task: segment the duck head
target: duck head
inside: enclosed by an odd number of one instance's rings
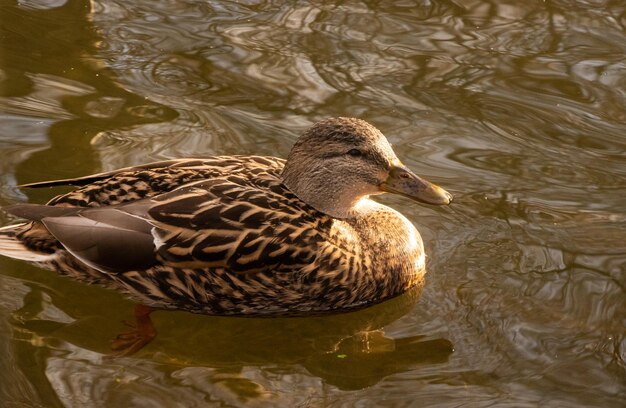
[[[400,162],[386,138],[377,128],[360,119],[339,117],[320,121],[304,132],[294,145],[289,155],[282,174],[283,183],[298,197],[319,211],[336,218],[351,218],[359,215],[358,205],[361,200],[370,196],[387,192],[401,195],[419,202],[437,205],[445,205],[450,203],[452,196],[445,190],[419,177]]]

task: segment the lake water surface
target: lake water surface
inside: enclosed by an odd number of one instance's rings
[[[372,122],[388,136],[403,163],[454,194],[455,202],[447,208],[421,206],[400,197],[381,197],[381,201],[403,212],[421,230],[429,256],[426,287],[361,312],[326,317],[293,319],[248,319],[211,317],[179,312],[153,313],[159,336],[133,357],[108,359],[109,340],[126,329],[122,321],[132,317],[133,304],[117,293],[77,283],[18,261],[0,258],[0,405],[6,407],[146,407],[276,406],[329,407],[624,407],[626,401],[626,4],[623,0],[287,1],[98,0],[0,1],[0,206],[27,201],[41,203],[63,190],[20,190],[19,183],[77,176],[160,159],[221,154],[258,154],[285,157],[298,134],[317,120],[331,116],[356,116]],[[17,221],[0,212],[0,226]]]

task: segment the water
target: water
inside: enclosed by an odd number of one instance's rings
[[[263,154],[285,157],[299,132],[318,119],[341,115],[360,116],[383,130],[406,165],[455,194],[456,201],[448,208],[423,207],[398,197],[381,198],[417,224],[427,244],[429,272],[424,290],[355,314],[303,319],[231,319],[172,312],[154,313],[158,339],[132,358],[105,359],[111,337],[125,330],[121,320],[131,318],[133,304],[116,293],[71,281],[17,261],[0,259],[0,399],[6,407],[163,406],[408,406],[623,407],[626,397],[626,10],[624,1],[403,1],[287,2],[103,1],[0,1],[0,206],[20,201],[43,202],[61,190],[19,190],[15,184],[81,175],[159,159],[217,154]],[[14,221],[2,212],[0,226]]]

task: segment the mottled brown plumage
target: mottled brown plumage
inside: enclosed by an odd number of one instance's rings
[[[100,284],[124,292],[145,305],[219,315],[303,315],[355,309],[399,295],[422,280],[424,262],[423,243],[414,226],[399,213],[368,198],[372,195],[388,191],[433,204],[448,204],[451,195],[414,175],[399,162],[383,134],[363,120],[337,117],[320,122],[307,130],[295,145],[286,163],[283,159],[255,156],[220,156],[201,159],[170,160],[76,179],[31,184],[29,188],[71,184],[80,188],[54,198],[46,205],[18,204],[5,210],[31,222],[0,229],[0,254],[30,261],[83,281]]]

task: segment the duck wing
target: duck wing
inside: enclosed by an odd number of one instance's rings
[[[195,159],[185,159],[169,160],[116,170],[84,177],[27,184],[22,187],[36,188],[69,185],[80,186],[75,190],[55,197],[46,204],[54,206],[69,206],[92,207],[109,206],[136,201],[141,199],[154,197],[193,182],[203,180],[220,179],[229,175],[240,174],[253,179],[260,174],[276,177],[280,174],[284,164],[284,160],[270,157],[252,156],[214,156]]]
[[[151,231],[153,227],[148,221],[116,207],[104,207],[92,209],[77,207],[59,207],[31,204],[21,204],[4,208],[8,212],[19,217],[40,222],[45,228],[67,251],[86,264],[102,272],[113,273],[131,270],[143,270],[152,266],[157,262],[154,243]],[[136,212],[141,204],[147,206],[147,202],[141,203],[137,202],[134,207]]]
[[[17,216],[39,222],[74,256],[89,266],[106,273],[118,273],[134,270],[146,270],[158,264],[197,269],[218,268],[234,273],[287,272],[299,269],[314,262],[320,247],[327,238],[332,220],[303,203],[276,179],[271,177],[255,179],[235,175],[224,178],[194,182],[154,197],[116,205],[91,208],[24,204],[7,207],[7,211]]]
[[[279,180],[271,178],[259,178],[252,180],[235,175],[222,179],[198,182],[154,198],[148,213],[151,222],[155,227],[153,234],[156,240],[158,256],[166,263],[183,267],[220,268],[236,273],[251,273],[269,271],[285,272],[297,270],[315,261],[319,248],[327,238],[333,220],[318,212],[301,201],[281,184]]]

